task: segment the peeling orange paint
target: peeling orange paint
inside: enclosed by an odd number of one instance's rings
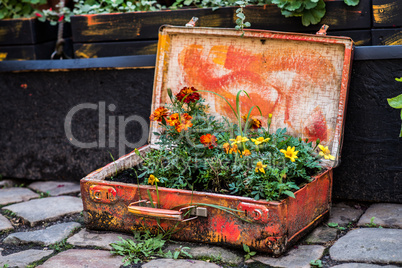
[[[396,1],[392,1],[394,2],[386,3],[388,4],[373,5],[373,14],[374,22],[379,24],[392,22],[397,16],[401,16],[401,13],[397,11],[402,9],[401,5]]]

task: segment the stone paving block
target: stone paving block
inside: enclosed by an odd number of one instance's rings
[[[63,223],[54,225],[42,230],[38,230],[29,232],[21,232],[13,233],[6,237],[3,241],[4,244],[12,244],[17,245],[22,244],[33,243],[43,245],[49,245],[57,243],[68,237],[74,229],[78,228],[82,225],[76,222],[69,222],[67,223]]]
[[[356,229],[349,232],[338,240],[334,244],[330,249],[330,255],[333,260],[347,262],[349,261],[354,262],[359,262],[383,264],[402,264],[402,230],[398,229],[360,228],[362,229]]]
[[[309,234],[305,240],[305,243],[312,244],[324,244],[328,242],[336,239],[339,232],[340,231],[336,228],[332,228],[325,226],[320,226],[315,229],[311,234]]]
[[[121,256],[112,255],[109,251],[101,250],[77,249],[69,249],[71,250],[64,251],[52,257],[46,261],[41,265],[37,266],[37,268],[62,268],[66,267],[71,268],[81,268],[85,267],[92,268],[108,268],[119,267],[123,264],[122,261],[123,257]]]
[[[2,187],[7,188],[12,187],[16,185],[16,182],[12,180],[8,180],[9,179],[5,180],[1,180],[0,183],[0,188],[4,188]]]
[[[191,248],[185,251],[191,254],[194,259],[198,259],[204,257],[210,258],[211,261],[218,260],[230,264],[235,265],[240,264],[243,260],[243,256],[235,253],[227,249],[221,247],[211,246],[188,246]],[[169,244],[167,248],[164,251],[166,252],[170,250],[173,253],[175,249],[181,246],[177,244]]]
[[[359,208],[353,207],[350,206],[344,203],[337,203],[332,206],[330,218],[329,218],[328,222],[331,222],[338,223],[339,226],[347,226],[349,222],[357,222],[360,217],[363,213],[363,210]]]
[[[142,265],[142,268],[217,268],[222,267],[216,264],[203,261],[195,260],[185,260],[181,259],[177,260],[171,259],[156,259]]]
[[[357,263],[344,263],[346,264],[342,264],[331,267],[332,268],[398,268],[398,266],[390,265],[384,265],[386,266],[373,264]]]
[[[12,254],[5,256],[0,256],[0,267],[2,267],[7,264],[9,268],[10,267],[15,267],[24,268],[28,265],[52,254],[54,250],[42,250],[31,249],[27,250]]]
[[[54,220],[65,215],[67,215],[81,212],[83,209],[82,201],[80,198],[68,196],[61,196],[57,197],[52,197],[37,199],[4,207],[3,209],[7,209],[13,212],[18,216],[22,217],[27,221],[33,226],[37,225],[39,222],[47,220]]]
[[[34,182],[29,185],[28,187],[36,191],[47,193],[51,196],[57,196],[67,194],[76,194],[80,192],[80,184],[78,183],[70,182],[48,181],[37,181],[39,182]]]
[[[14,228],[10,222],[7,218],[0,214],[0,233],[1,231],[5,231],[9,230],[14,229]]]
[[[14,188],[4,188],[0,189],[0,205],[5,205],[9,204],[22,202],[27,201],[34,198],[39,198],[40,195],[30,190],[31,189],[16,187],[12,187]]]
[[[384,227],[393,228],[402,228],[402,204],[381,203],[377,203],[370,206],[362,216],[358,222],[358,226],[365,226],[371,222],[371,218],[374,217],[373,223]]]
[[[288,268],[310,268],[310,260],[316,260],[321,258],[325,249],[325,246],[315,245],[301,245],[289,251],[284,255],[278,258],[269,257],[267,256],[257,255],[251,259],[261,262],[261,263],[275,267]]]
[[[115,242],[122,241],[117,237],[121,237],[124,239],[133,239],[133,236],[117,233],[110,232],[110,233],[91,232],[85,229],[84,229],[79,232],[67,240],[68,243],[80,247],[84,247],[88,246],[97,247],[108,250],[110,250],[113,248],[108,244]]]

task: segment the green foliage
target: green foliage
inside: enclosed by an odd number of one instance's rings
[[[344,227],[339,226],[339,224],[334,222],[331,222],[327,224],[328,226],[328,227],[340,229],[338,230],[343,231],[347,229]]]
[[[380,226],[374,223],[375,217],[373,217],[370,219],[370,223],[365,225],[368,227],[373,228],[382,228],[382,226]]]
[[[388,98],[387,100],[389,105],[393,108],[397,109],[401,109],[401,121],[402,119],[402,94],[399,95],[393,98]],[[396,81],[401,82],[402,82],[402,77],[400,78],[395,78]],[[402,127],[401,125],[401,130],[399,136],[400,137],[402,137]]]
[[[147,11],[152,11],[159,10],[163,8],[162,6],[158,4],[156,0],[137,0],[139,1],[131,0],[74,0],[75,4],[73,11],[73,15],[90,14],[117,13],[122,12]]]
[[[49,248],[50,248],[56,251],[57,252],[65,251],[66,250],[70,249],[74,247],[73,245],[67,243],[66,240],[68,239],[66,239],[62,240],[62,241],[55,244],[49,246]]]
[[[170,116],[159,118],[162,131],[158,135],[160,140],[157,144],[161,147],[157,150],[152,150],[143,158],[144,162],[139,168],[138,178],[143,179],[144,184],[153,183],[151,178],[157,177],[158,181],[157,185],[169,188],[194,190],[230,194],[268,200],[280,200],[289,196],[294,198],[294,192],[311,180],[311,176],[316,175],[321,169],[320,156],[315,150],[319,142],[318,140],[315,146],[310,142],[286,134],[286,129],[278,129],[274,134],[262,128],[252,129],[253,124],[261,125],[261,121],[250,115],[252,109],[242,117],[238,93],[236,107],[230,107],[238,119],[233,124],[226,119],[220,121],[207,114],[208,107],[202,98],[193,102],[184,103],[172,95],[172,103],[168,108],[162,107],[167,112],[169,107]],[[291,159],[284,154],[290,148],[294,149],[295,159]],[[186,129],[182,129],[184,124],[188,124]],[[156,110],[151,117],[156,115]],[[185,120],[189,116],[191,120]]]
[[[320,260],[314,260],[310,261],[311,268],[312,267],[316,267],[320,268],[323,267],[322,261]]]
[[[49,191],[45,192],[43,192],[37,191],[37,192],[40,196],[40,198],[45,198],[50,196]]]
[[[47,0],[1,0],[0,3],[0,19],[17,18],[29,18],[34,16],[35,12],[38,12],[35,8],[35,6],[43,4],[46,4]]]
[[[250,22],[246,22],[245,20],[244,7],[248,4],[248,0],[244,1],[240,0],[242,1],[236,1],[236,4],[240,6],[239,7],[236,11],[236,17],[237,17],[236,21],[236,25],[235,29],[243,31],[242,32],[242,37],[244,34],[244,28],[249,27],[251,26]]]
[[[251,251],[249,247],[245,244],[243,244],[243,250],[247,253],[244,255],[245,261],[246,261],[252,257],[252,256],[256,255],[257,252],[253,251]]]
[[[55,10],[51,9],[43,10],[39,12],[38,13],[38,20],[43,22],[47,20],[50,21],[50,25],[55,25],[60,22],[69,22],[71,21],[70,16],[73,15],[71,9],[67,7],[62,7],[64,8],[60,9],[60,4],[57,4]]]
[[[187,247],[180,246],[178,249],[177,247],[173,253],[170,250],[166,253],[164,253],[164,257],[166,258],[177,259],[181,256],[189,258],[192,258],[192,255],[186,251],[190,249],[191,248]]]
[[[156,236],[152,236],[149,232],[142,233],[136,232],[134,235],[134,241],[130,239],[124,239],[120,237],[119,238],[121,241],[114,243],[109,244],[114,249],[110,252],[113,254],[124,256],[123,261],[125,265],[129,265],[133,263],[137,264],[139,262],[145,261],[154,256],[158,256],[163,257],[164,253],[162,252],[162,248],[166,242],[163,238],[162,233]],[[188,248],[181,248],[176,252],[170,254],[174,257],[178,258],[180,254],[189,254],[184,250]]]
[[[8,268],[10,266],[7,264],[5,264],[1,267],[4,268]]]

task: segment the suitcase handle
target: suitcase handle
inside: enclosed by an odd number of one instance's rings
[[[177,221],[184,222],[198,218],[198,216],[193,217],[189,218],[185,218],[186,215],[189,214],[191,209],[196,208],[196,206],[190,206],[182,208],[179,211],[175,210],[163,209],[148,207],[147,207],[136,205],[141,203],[148,202],[145,200],[142,200],[128,204],[128,211],[131,213],[144,217],[154,217],[162,219],[173,220]]]

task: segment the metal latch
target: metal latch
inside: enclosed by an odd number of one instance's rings
[[[116,201],[117,199],[117,193],[115,188],[111,186],[99,185],[91,185],[90,188],[89,192],[90,194],[90,198],[94,201],[104,203],[112,203]]]
[[[192,17],[192,19],[184,26],[189,27],[194,27],[197,21],[198,21],[198,17]]]
[[[316,32],[316,35],[326,35],[327,33],[327,29],[328,31],[329,26],[325,24],[323,24],[320,29],[320,30]]]
[[[190,210],[190,215],[191,215],[194,216],[192,215],[203,217],[207,217],[207,208],[203,207],[195,207]]]
[[[268,220],[269,216],[269,211],[267,207],[263,205],[256,204],[250,203],[242,202],[238,205],[237,209],[245,212],[247,218],[251,218],[252,220],[257,221],[261,223],[266,223],[270,220]]]

